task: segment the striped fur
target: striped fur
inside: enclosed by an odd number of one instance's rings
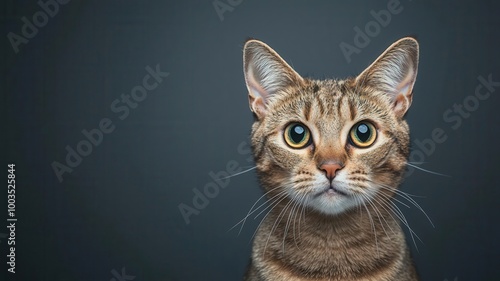
[[[301,77],[270,47],[256,39],[247,41],[244,48],[244,74],[249,93],[249,105],[255,116],[251,138],[259,179],[272,208],[259,227],[254,240],[251,263],[244,280],[342,280],[346,281],[391,280],[417,280],[403,233],[391,208],[391,201],[403,177],[409,152],[409,129],[404,117],[411,103],[413,86],[417,74],[418,60],[418,44],[413,38],[403,38],[392,45],[371,65],[357,77],[343,80],[314,80]],[[309,128],[313,142],[303,149],[294,149],[286,145],[283,135],[285,128],[291,122],[300,122]],[[357,148],[348,138],[351,128],[361,120],[368,120],[376,126],[377,138],[369,148]],[[331,183],[321,168],[323,163],[337,163],[340,167]],[[327,193],[328,186],[334,186],[338,192]]]

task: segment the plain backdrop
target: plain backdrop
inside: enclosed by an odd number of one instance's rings
[[[499,207],[499,85],[481,89],[483,100],[474,96],[481,77],[500,82],[499,3],[494,1],[345,1],[193,1],[76,1],[60,4],[57,11],[44,22],[41,6],[34,1],[7,0],[0,4],[1,28],[1,168],[0,175],[4,184],[0,191],[0,262],[5,280],[241,280],[250,255],[251,239],[260,219],[251,217],[241,230],[230,228],[243,218],[261,194],[254,170],[218,182],[210,175],[224,176],[228,170],[239,171],[253,166],[247,143],[253,116],[249,112],[242,68],[242,46],[247,38],[258,38],[273,47],[302,75],[322,79],[357,75],[395,40],[410,35],[418,37],[421,47],[419,71],[412,106],[407,116],[411,129],[413,160],[424,169],[447,175],[441,176],[416,170],[407,178],[401,189],[419,197],[413,197],[432,220],[434,228],[418,207],[399,205],[418,238],[415,244],[408,238],[422,280],[496,280],[500,276]],[[16,275],[7,273],[7,166],[16,163]],[[97,129],[104,118],[114,126],[91,151],[82,144],[80,150],[88,154],[59,180],[52,166],[55,161],[65,166],[68,149],[77,149],[80,142],[88,140],[82,132]],[[120,95],[138,94],[148,67],[170,73],[127,112],[114,110],[111,105],[124,106]],[[44,25],[18,45],[17,54],[7,35],[11,32],[23,37],[23,17],[33,23],[33,16]],[[354,46],[357,27],[372,35],[347,59],[340,47],[342,43]],[[376,23],[374,16],[389,5],[398,5],[399,10],[382,24]],[[194,208],[193,198],[199,207],[186,223],[179,209],[180,204]],[[429,144],[436,127],[445,133],[446,141]],[[206,186],[211,189],[211,199],[196,199]]]

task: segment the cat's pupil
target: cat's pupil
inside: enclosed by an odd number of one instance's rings
[[[292,131],[290,136],[292,140],[296,143],[299,143],[304,139],[305,135],[305,129],[300,125],[296,125],[292,128],[291,132]]]
[[[369,140],[371,135],[371,133],[369,127],[365,124],[361,124],[357,127],[357,131],[356,134],[360,141],[365,142]]]

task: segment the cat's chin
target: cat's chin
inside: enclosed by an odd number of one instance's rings
[[[317,211],[324,214],[331,215],[337,215],[343,213],[348,210],[356,206],[356,200],[346,192],[339,188],[332,186],[326,186],[325,188],[312,196],[311,195],[311,200],[306,201],[308,206]]]
[[[355,207],[357,202],[356,198],[349,188],[348,183],[344,181],[343,175],[339,174],[335,180],[331,182],[322,174],[318,174],[315,179],[315,181],[311,183],[308,189],[308,194],[306,199],[301,201],[300,203],[305,205],[310,208],[321,213],[329,215],[337,215],[342,213],[351,208]],[[296,199],[302,197],[292,192],[290,197]]]

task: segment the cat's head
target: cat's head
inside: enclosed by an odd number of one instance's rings
[[[357,77],[344,80],[313,80],[301,77],[269,46],[257,40],[248,40],[244,47],[244,71],[246,84],[249,91],[249,105],[256,118],[252,128],[252,146],[260,180],[266,192],[275,197],[294,200],[324,214],[338,214],[364,203],[376,196],[389,199],[402,179],[409,151],[409,129],[404,117],[412,101],[412,91],[418,69],[418,42],[412,38],[403,38],[393,44]]]

